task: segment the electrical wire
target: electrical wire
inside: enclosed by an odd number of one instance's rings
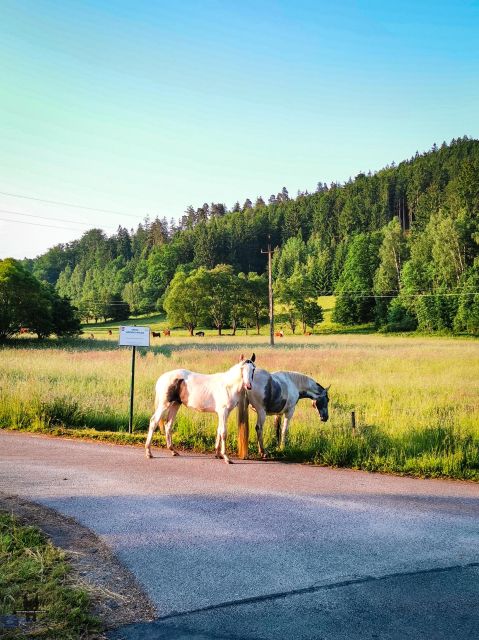
[[[68,227],[56,225],[44,224],[19,220],[15,220],[4,218],[0,218],[0,221],[20,224],[50,228],[60,229],[64,230],[75,231],[77,232],[82,230],[76,228]]]
[[[38,219],[49,220],[74,224],[90,227],[91,229],[92,223],[86,222],[77,221],[77,220],[64,219],[47,216],[22,212],[5,209],[0,209],[0,213],[4,213],[16,215]]]
[[[138,219],[139,216],[118,211],[100,208],[91,207],[74,203],[70,203],[62,201],[49,200],[27,195],[0,191],[0,195],[4,195],[10,197],[20,198],[50,204],[70,207],[77,208],[85,210],[108,213],[130,217]]]

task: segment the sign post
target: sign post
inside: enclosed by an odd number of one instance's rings
[[[119,331],[119,346],[132,346],[131,376],[130,395],[129,423],[128,433],[132,434],[133,428],[133,414],[134,392],[135,361],[136,357],[136,347],[150,347],[150,331],[149,327],[135,326],[120,326]]]

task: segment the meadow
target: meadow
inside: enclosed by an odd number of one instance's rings
[[[273,457],[317,464],[432,477],[448,477],[479,480],[479,341],[464,338],[349,334],[338,335],[286,336],[270,349],[266,335],[244,335],[217,337],[212,332],[204,338],[192,338],[182,335],[156,339],[152,348],[138,350],[136,369],[134,434],[127,433],[128,421],[131,350],[117,346],[117,335],[109,336],[106,327],[95,331],[95,341],[85,337],[68,341],[18,339],[0,349],[0,424],[2,428],[28,430],[142,444],[153,407],[155,381],[163,371],[180,367],[206,372],[224,371],[237,361],[242,352],[248,356],[255,350],[258,365],[272,371],[282,369],[297,370],[313,377],[325,386],[330,384],[330,420],[323,424],[308,400],[300,401],[291,425],[289,443],[284,451],[277,451],[273,437],[273,418],[268,418],[265,430],[265,443]],[[213,452],[216,416],[181,409],[178,415],[174,443],[181,448]],[[229,422],[228,449],[236,451],[236,415],[234,411]],[[254,413],[250,412],[250,455],[257,455],[254,427]],[[356,430],[351,429],[351,411],[356,413]],[[163,435],[154,436],[156,444],[164,444]]]

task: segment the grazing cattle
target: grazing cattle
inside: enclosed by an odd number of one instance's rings
[[[156,332],[152,331],[152,336],[155,337],[161,337],[161,332]]]
[[[274,335],[276,336],[274,337],[284,337],[284,333],[283,330],[279,330],[281,331],[276,331]]]
[[[239,362],[225,372],[208,375],[181,369],[165,372],[158,380],[156,384],[155,411],[151,418],[145,448],[147,458],[151,458],[151,443],[153,435],[158,425],[164,426],[167,446],[174,456],[179,454],[172,447],[172,429],[177,412],[181,404],[199,411],[216,413],[218,417],[218,423],[215,448],[216,457],[222,457],[226,464],[230,462],[226,452],[227,421],[230,413],[238,404],[243,389],[251,389],[255,370],[255,354],[249,359],[245,359],[242,354]]]
[[[170,329],[165,329],[163,332],[164,336],[167,337],[171,335]]]
[[[328,418],[328,388],[323,387],[313,379],[303,374],[290,371],[280,371],[270,374],[267,370],[257,369],[251,390],[247,390],[248,400],[258,415],[256,428],[259,452],[262,457],[267,457],[263,444],[263,426],[267,415],[275,415],[275,426],[278,445],[283,448],[286,439],[288,427],[294,413],[298,400],[308,398],[313,399],[313,405],[318,410],[321,421],[326,422]],[[281,419],[283,414],[283,424],[280,431]]]
[[[205,335],[204,331],[197,331],[195,335],[200,337],[204,337]]]

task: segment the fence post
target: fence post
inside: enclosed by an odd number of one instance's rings
[[[238,405],[238,457],[243,460],[248,458],[249,427],[248,402],[245,390],[243,389],[240,395],[240,399]]]
[[[356,433],[356,415],[354,410],[352,413],[351,411],[351,423],[353,435]]]

